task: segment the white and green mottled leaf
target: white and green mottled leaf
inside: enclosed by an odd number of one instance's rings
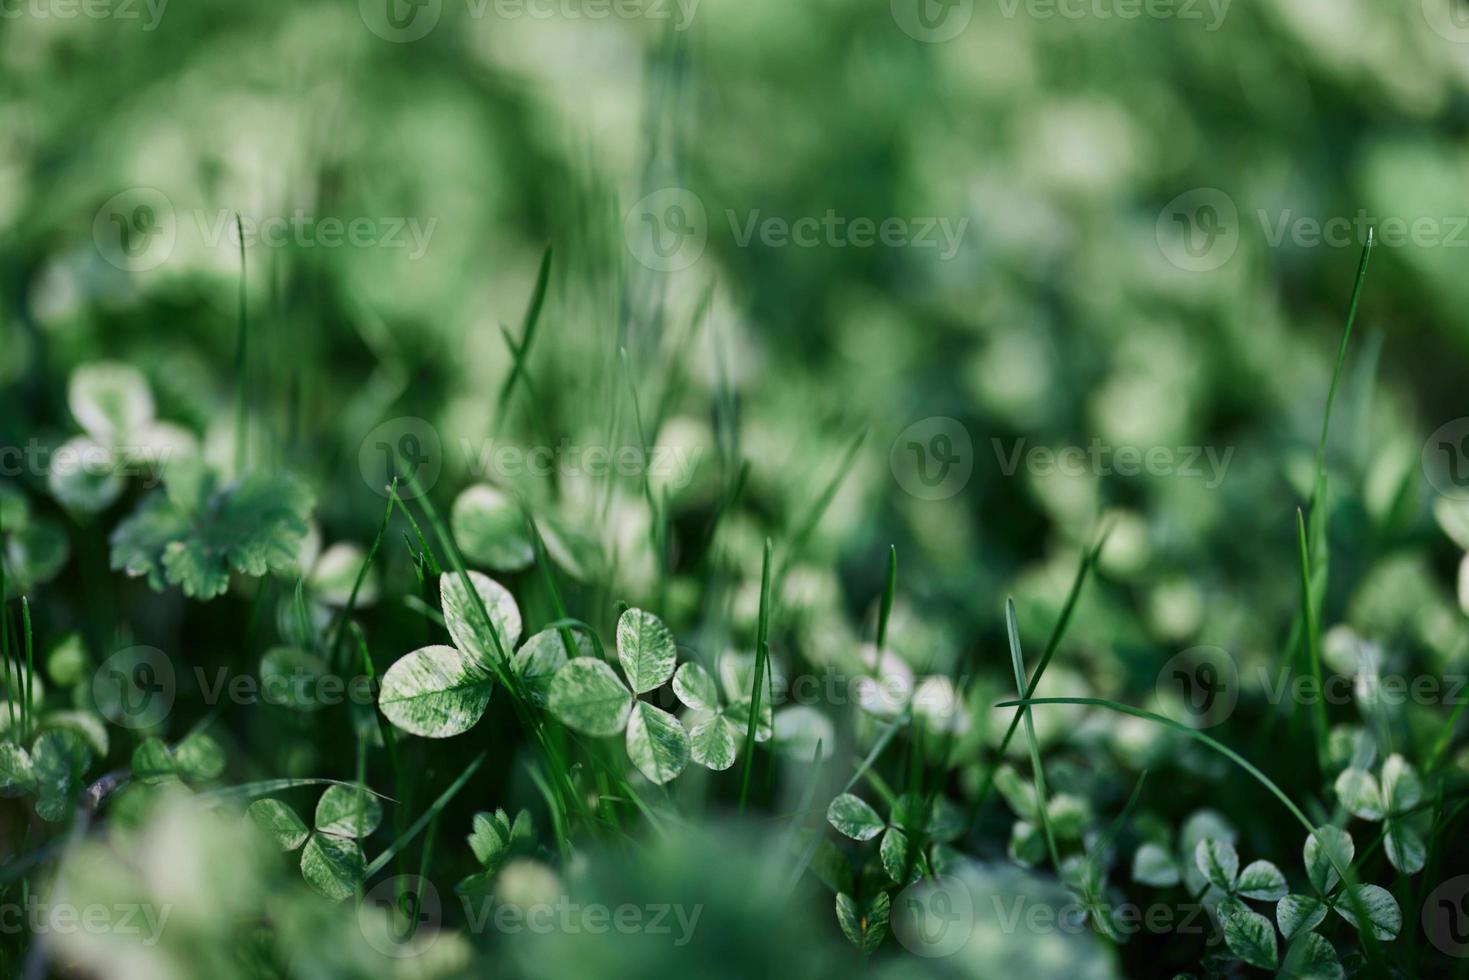
[[[474,725],[483,715],[491,696],[492,680],[487,672],[460,650],[447,646],[430,646],[409,653],[393,664],[383,676],[378,704],[384,715],[397,727],[410,733],[432,738],[445,738],[460,734]]]
[[[1289,894],[1279,902],[1276,909],[1276,919],[1282,933],[1288,941],[1301,933],[1311,931],[1324,920],[1327,909],[1325,903],[1313,896]]]
[[[292,808],[286,804],[273,798],[262,798],[251,803],[246,810],[246,817],[283,851],[292,851],[301,846],[310,835],[309,829]]]
[[[1355,853],[1354,842],[1348,833],[1340,828],[1328,825],[1319,828],[1308,837],[1303,852],[1306,871],[1310,881],[1322,895],[1328,895],[1340,880],[1336,866],[1347,867],[1351,862]]]
[[[676,647],[672,633],[656,615],[637,608],[629,608],[620,616],[616,630],[616,643],[619,662],[634,693],[641,694],[659,687],[673,677],[676,661]]]
[[[47,487],[54,498],[70,510],[88,514],[100,513],[116,501],[125,486],[117,471],[117,461],[110,449],[85,436],[78,436],[69,440],[54,451],[47,473]]]
[[[464,490],[456,499],[452,507],[450,519],[452,534],[468,562],[499,572],[514,572],[528,567],[534,562],[534,550],[525,519],[517,505],[501,491],[486,484],[475,484]]]
[[[891,880],[898,884],[907,884],[905,878],[911,877],[914,871],[910,855],[909,841],[904,832],[896,828],[888,828],[883,834],[879,849],[880,859],[884,869]]]
[[[617,734],[627,726],[633,703],[633,696],[607,663],[592,657],[579,657],[569,661],[554,676],[548,691],[548,704],[552,713],[569,727],[588,735],[605,737]]]
[[[1414,767],[1401,754],[1393,754],[1385,761],[1382,770],[1382,791],[1385,808],[1389,813],[1399,813],[1416,807],[1422,800],[1422,784]]]
[[[1366,912],[1374,935],[1377,939],[1386,941],[1396,938],[1402,927],[1402,912],[1397,902],[1387,890],[1377,885],[1369,884],[1360,886],[1358,893]],[[1334,907],[1340,916],[1360,931],[1361,927],[1356,917],[1355,906],[1349,895],[1344,894],[1336,900]]]
[[[689,662],[679,666],[673,680],[673,689],[680,702],[692,710],[713,713],[720,709],[720,699],[717,687],[711,675],[700,664]]]
[[[774,732],[774,714],[768,695],[763,697],[755,733],[756,743],[763,743],[772,739]],[[750,699],[745,697],[731,699],[724,710],[724,714],[733,721],[742,734],[748,731],[750,714]]]
[[[512,668],[525,684],[529,696],[540,707],[547,707],[550,686],[555,675],[569,660],[561,630],[551,629],[535,633],[512,656]],[[577,657],[591,657],[595,651],[590,638],[580,631],[571,631]]]
[[[1148,842],[1141,844],[1135,853],[1132,868],[1132,876],[1135,881],[1156,887],[1171,887],[1178,884],[1181,879],[1179,868],[1172,856],[1162,847],[1154,843]]]
[[[1375,778],[1368,772],[1354,768],[1347,768],[1340,773],[1335,782],[1334,786],[1338,799],[1347,811],[1364,820],[1373,821],[1381,820],[1384,814],[1382,794]]]
[[[312,834],[303,849],[300,862],[303,877],[317,892],[330,900],[340,902],[353,895],[358,887],[365,879],[365,859],[360,845],[356,840],[321,834]]]
[[[860,798],[850,793],[843,793],[832,800],[827,812],[827,821],[837,830],[846,836],[859,841],[871,840],[885,829],[886,823],[873,807]]]
[[[156,784],[176,776],[177,768],[171,752],[162,740],[150,737],[141,742],[131,754],[132,777],[145,784]]]
[[[110,445],[123,441],[154,418],[154,403],[148,383],[140,371],[125,363],[113,361],[98,361],[78,366],[69,378],[67,393],[68,406],[78,424],[99,442]]]
[[[484,630],[483,619],[458,573],[448,572],[441,577],[440,584],[442,610],[446,626],[456,647],[477,658],[487,666],[501,662],[493,640]],[[468,576],[480,598],[496,630],[504,656],[508,659],[522,635],[522,620],[520,611],[513,597],[503,585],[478,572],[470,571]]]
[[[1426,845],[1419,833],[1402,820],[1389,817],[1386,824],[1386,834],[1384,842],[1385,852],[1392,866],[1403,873],[1414,874],[1422,870],[1426,861]]]
[[[735,762],[737,755],[737,740],[742,732],[722,713],[691,712],[688,718],[691,755],[694,761],[712,770],[719,771],[729,769]]]
[[[218,777],[223,771],[226,762],[224,751],[214,739],[204,732],[196,732],[187,736],[173,748],[172,752],[177,773],[180,777],[191,782],[203,782]]]
[[[1239,857],[1232,842],[1206,838],[1198,842],[1195,849],[1195,863],[1208,882],[1226,892],[1232,892],[1239,870]]]
[[[675,716],[644,701],[636,701],[627,723],[626,742],[628,755],[636,766],[650,781],[661,785],[675,778],[686,768],[691,756],[690,740],[688,734]]]
[[[33,743],[30,753],[37,797],[35,808],[37,815],[50,823],[65,819],[71,812],[74,799],[80,792],[82,780],[92,761],[92,756],[84,741],[74,732],[65,729],[43,732]]]
[[[1267,860],[1257,860],[1245,867],[1239,875],[1236,884],[1236,892],[1243,897],[1261,901],[1277,901],[1285,897],[1288,892],[1287,884],[1283,874],[1277,866]]]
[[[41,721],[42,729],[66,729],[74,732],[82,738],[96,757],[104,757],[109,753],[110,739],[106,724],[101,717],[91,711],[75,710],[61,710],[48,713]]]
[[[0,797],[16,797],[26,795],[34,791],[37,782],[30,757],[23,747],[10,742],[2,742],[0,746]]]
[[[1273,970],[1278,964],[1278,949],[1274,926],[1264,916],[1246,909],[1221,915],[1224,937],[1229,949],[1244,962],[1262,969]]]
[[[328,787],[318,802],[314,818],[316,831],[337,836],[353,838],[362,838],[371,834],[381,822],[382,810],[378,799],[363,787],[335,784]]]
[[[880,946],[887,933],[890,915],[890,900],[886,892],[879,892],[864,905],[859,903],[846,892],[837,893],[835,904],[838,922],[844,934],[857,949],[865,955],[871,954]]]
[[[1320,935],[1308,932],[1297,938],[1288,949],[1278,976],[1279,980],[1344,980],[1345,973],[1330,942]]]

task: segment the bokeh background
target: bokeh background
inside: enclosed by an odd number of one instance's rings
[[[1131,6],[1123,0],[684,1],[514,3],[468,0],[122,4],[81,13],[56,0],[25,0],[0,19],[0,445],[58,444],[75,431],[64,397],[71,370],[96,359],[126,360],[148,375],[161,416],[191,429],[222,468],[231,466],[239,304],[248,310],[252,465],[289,467],[313,481],[325,540],[371,541],[385,504],[362,449],[380,424],[423,418],[438,436],[440,506],[474,480],[477,446],[637,444],[631,378],[654,445],[687,449],[697,468],[666,486],[672,570],[660,580],[640,483],[496,475],[592,542],[607,574],[572,595],[589,622],[611,623],[614,599],[659,600],[681,637],[710,648],[750,643],[765,537],[786,567],[779,646],[792,663],[831,664],[869,638],[890,544],[900,556],[895,641],[914,668],[971,678],[976,756],[1005,721],[984,707],[1012,690],[1001,613],[1014,594],[1024,635],[1039,649],[1085,548],[1106,525],[1112,533],[1047,687],[1154,704],[1160,663],[1189,646],[1222,646],[1243,668],[1277,664],[1299,604],[1295,512],[1308,498],[1323,408],[1368,223],[1379,231],[1327,443],[1333,543],[1325,625],[1345,623],[1384,646],[1389,666],[1462,664],[1468,642],[1453,583],[1462,550],[1435,526],[1424,440],[1463,415],[1469,328],[1469,10],[1458,0],[1242,0]],[[84,518],[37,500],[65,531],[72,560],[33,600],[46,631],[79,631],[100,655],[126,635],[198,662],[243,662],[249,603],[202,607],[107,577],[104,535],[142,491],[132,489],[112,512]],[[1190,774],[1157,809],[1176,815],[1208,803],[1243,824],[1262,799],[1254,788],[1221,799],[1209,762],[1106,721],[1097,728],[1125,771],[1149,762]],[[269,713],[229,720],[245,769],[286,776],[351,765]],[[1168,451],[1165,470],[1137,475],[1004,464],[1015,451],[1092,446]],[[527,305],[548,245],[552,271],[525,385],[497,409]],[[1298,725],[1246,688],[1236,743],[1258,753]],[[1131,787],[1060,751],[1058,780],[1115,809]],[[384,663],[410,648],[422,622],[395,605],[372,624]],[[778,227],[831,214],[847,230],[787,243]],[[715,542],[702,537],[743,460],[749,475]],[[382,562],[390,584],[412,579],[396,526]],[[853,241],[853,220],[896,221],[893,243]],[[962,474],[935,490],[915,470],[943,458]],[[362,241],[330,244],[326,220],[358,221]],[[837,491],[807,536],[802,523],[837,474]],[[1260,832],[1261,852],[1294,853],[1300,842]],[[1154,953],[1120,953],[1121,969],[1146,975]],[[525,792],[508,758],[490,763],[503,785]],[[1003,846],[1011,815],[982,816]],[[12,484],[44,494],[44,478],[22,472]],[[1335,221],[1338,234],[1319,242],[1311,224]],[[297,230],[256,237],[273,219]]]

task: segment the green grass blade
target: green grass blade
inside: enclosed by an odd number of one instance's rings
[[[786,575],[796,559],[800,556],[841,485],[852,468],[857,454],[869,432],[865,426],[851,440],[844,451],[836,470],[812,505],[792,536],[775,579],[775,588],[778,596]]]
[[[1302,511],[1298,507],[1297,512],[1298,546],[1302,595],[1302,614],[1304,626],[1303,642],[1307,649],[1309,664],[1318,692],[1324,691],[1320,649],[1320,628],[1317,619],[1315,600],[1313,594],[1311,569],[1309,561],[1305,521]],[[1324,698],[1318,696],[1314,701],[1311,713],[1315,754],[1318,765],[1324,774],[1327,770],[1327,723]]]
[[[241,215],[237,212],[236,217],[237,233],[240,246],[240,279],[238,301],[238,321],[235,360],[236,392],[236,405],[234,459],[236,480],[244,475],[248,459],[248,334],[246,244]]]
[[[1057,620],[1031,678],[1030,685],[1023,694],[1027,697],[1032,696],[1055,653],[1069,623],[1088,575],[1097,562],[1110,532],[1110,524],[1102,530],[1092,548],[1083,557]],[[986,771],[979,790],[971,807],[971,823],[974,815],[987,798],[992,788],[995,775],[1021,722],[1018,712],[1012,719]]]
[[[455,780],[409,828],[405,834],[399,836],[391,845],[367,865],[365,877],[369,878],[384,867],[432,821],[436,819],[442,811],[459,792],[483,762],[486,756],[482,753],[471,762]]]
[[[525,363],[529,355],[544,304],[548,286],[553,254],[552,246],[548,245],[543,253],[531,299],[522,324],[521,337],[518,344],[510,344],[514,361],[510,374],[502,385],[496,401],[495,418],[501,420],[517,382],[525,375]]]
[[[754,762],[755,735],[760,715],[763,688],[769,653],[768,642],[771,596],[771,568],[772,544],[768,537],[764,546],[755,656],[756,656],[751,704],[743,754],[745,758],[741,786],[739,804],[740,812],[744,811],[747,799],[750,777]]]
[[[1038,818],[1055,871],[1060,874],[1061,864],[1050,825],[1047,811],[1048,803],[1044,771],[1030,707],[1027,703],[1019,712],[1023,717],[1035,783]],[[1013,597],[1007,597],[1005,609],[1007,637],[1016,680],[1017,692],[1023,696],[1031,688],[1027,683],[1016,618]]]
[[[879,655],[886,650],[888,627],[896,590],[897,568],[896,546],[890,546],[889,561],[884,592],[879,612],[879,617],[877,631],[877,647]]]

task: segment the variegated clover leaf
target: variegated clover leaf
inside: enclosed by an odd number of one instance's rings
[[[728,653],[722,660],[720,673],[723,693],[705,668],[693,662],[682,664],[673,680],[673,690],[679,701],[688,709],[682,718],[690,734],[692,758],[710,770],[725,770],[734,764],[738,744],[748,732],[752,686],[739,686],[745,682],[753,685],[753,657],[748,672],[742,670],[739,656]],[[767,691],[760,713],[761,723],[756,727],[755,738],[758,743],[770,740],[773,729],[770,697]]]
[[[995,772],[994,786],[1019,819],[1012,825],[1008,851],[1012,859],[1024,866],[1034,866],[1044,858],[1045,844],[1040,828],[1040,816],[1035,786],[1007,765],[1001,765]],[[1093,816],[1086,800],[1068,793],[1057,793],[1049,796],[1045,813],[1053,835],[1058,842],[1078,842]]]
[[[382,811],[378,798],[363,786],[331,785],[318,801],[314,817],[314,830],[310,830],[290,806],[274,798],[263,798],[252,803],[246,810],[246,817],[283,851],[289,852],[303,847],[300,866],[303,877],[315,891],[333,901],[341,901],[352,895],[366,879],[366,862],[360,840],[370,835],[381,823]]]
[[[521,809],[512,823],[505,809],[497,809],[493,814],[484,812],[474,814],[472,832],[467,839],[471,849],[484,870],[463,878],[454,888],[458,894],[481,894],[491,891],[496,876],[509,858],[532,851],[534,844],[533,824],[529,811]]]
[[[410,652],[394,663],[384,674],[378,702],[380,710],[397,728],[424,737],[445,738],[463,733],[480,720],[488,705],[502,650],[507,657],[523,630],[521,615],[513,597],[503,586],[478,572],[467,572],[479,600],[477,605],[459,575],[450,571],[440,578],[441,603],[445,624],[454,645],[433,645]],[[490,636],[478,608],[482,605],[496,635]]]
[[[827,811],[827,822],[842,835],[859,842],[867,842],[881,835],[878,853],[884,871],[894,883],[903,885],[932,872],[933,854],[944,855],[943,845],[958,838],[964,830],[964,813],[946,798],[938,796],[931,803],[912,793],[898,797],[893,803],[889,819],[884,820],[870,804],[850,793],[843,793],[832,799]],[[925,854],[921,846],[930,841],[934,845],[929,854]]]
[[[1422,870],[1426,857],[1426,847],[1416,824],[1427,817],[1412,812],[1422,800],[1422,783],[1414,767],[1401,755],[1393,754],[1386,759],[1381,769],[1380,782],[1369,770],[1355,762],[1340,773],[1335,782],[1335,792],[1344,808],[1358,818],[1372,822],[1383,821],[1385,830],[1384,849],[1391,864],[1401,872],[1412,874]]]
[[[142,373],[125,363],[101,361],[79,366],[70,377],[67,393],[68,406],[84,434],[72,438],[54,451],[47,475],[48,490],[65,508],[82,513],[97,513],[114,503],[124,488],[124,474],[159,471],[167,464],[198,455],[198,439],[180,426],[155,420],[152,394]]]
[[[1363,927],[1357,916],[1357,904],[1342,881],[1337,868],[1349,868],[1355,855],[1355,845],[1346,830],[1328,825],[1319,828],[1308,836],[1303,851],[1305,870],[1316,895],[1288,894],[1277,904],[1276,919],[1283,935],[1289,940],[1310,932],[1322,922],[1330,909],[1360,931]],[[1373,884],[1357,886],[1356,897],[1365,912],[1374,936],[1381,941],[1394,939],[1402,929],[1402,914],[1397,902],[1387,890]]]
[[[585,655],[570,659],[556,671],[547,691],[547,702],[552,713],[567,726],[590,736],[609,737],[625,731],[628,756],[643,775],[656,784],[664,784],[681,774],[692,755],[689,735],[680,721],[673,715],[635,696],[660,688],[675,674],[676,648],[672,634],[656,615],[631,607],[621,615],[616,629],[618,661],[627,683],[605,661]]]
[[[65,530],[54,522],[32,514],[28,500],[22,492],[7,483],[0,483],[0,560],[4,573],[4,598],[9,598],[27,591],[56,577],[64,567],[70,556],[70,544]]]

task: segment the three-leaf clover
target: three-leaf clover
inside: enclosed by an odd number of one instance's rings
[[[489,891],[498,872],[511,857],[532,851],[534,844],[533,826],[529,811],[521,809],[512,823],[505,809],[497,809],[493,814],[481,812],[473,816],[472,831],[467,839],[471,849],[483,870],[462,879],[454,888],[459,895]]]
[[[453,645],[432,645],[408,653],[393,664],[384,674],[378,702],[380,710],[395,726],[410,733],[433,738],[446,738],[465,732],[482,718],[490,698],[501,651],[509,652],[521,636],[522,616],[508,589],[486,576],[472,571],[466,574],[496,632],[492,638],[480,624],[484,621],[461,576],[447,572],[439,579],[442,611]]]
[[[1380,781],[1357,762],[1342,771],[1335,781],[1335,791],[1343,806],[1356,817],[1373,822],[1385,822],[1384,850],[1391,864],[1400,871],[1411,874],[1422,870],[1426,859],[1426,847],[1420,833],[1410,824],[1414,817],[1408,813],[1420,803],[1422,796],[1422,784],[1414,767],[1401,755],[1393,754],[1382,764]]]
[[[314,817],[314,830],[310,830],[290,806],[274,798],[264,798],[251,803],[245,815],[285,853],[304,846],[299,865],[304,878],[319,894],[333,901],[341,901],[353,894],[366,878],[366,862],[360,842],[377,828],[382,818],[381,806],[375,796],[363,786],[331,785],[318,801]]]
[[[683,720],[689,732],[692,759],[702,765],[715,771],[729,769],[736,759],[737,747],[748,731],[751,687],[741,686],[744,679],[734,656],[727,656],[721,663],[721,679],[724,689],[722,698],[719,687],[707,671],[697,663],[688,662],[680,666],[673,680],[673,690],[679,701],[688,709]],[[770,699],[768,692],[760,713],[761,721],[756,727],[756,742],[768,741],[772,734]],[[749,673],[753,681],[753,665]]]
[[[85,434],[74,437],[55,450],[47,475],[48,489],[67,509],[92,514],[108,508],[123,491],[122,475],[132,467],[145,466],[157,468],[175,458],[198,453],[195,436],[178,426],[156,420],[153,398],[145,377],[135,368],[121,362],[99,361],[77,367],[69,381],[66,398],[73,416]]]
[[[0,797],[36,796],[35,809],[38,816],[49,822],[61,821],[69,815],[82,786],[82,779],[93,762],[93,755],[85,740],[73,730],[56,729],[43,732],[35,738],[29,752],[14,742],[0,743]]]
[[[217,476],[196,459],[172,464],[165,473],[164,490],[146,498],[135,513],[118,525],[111,538],[111,567],[133,577],[146,576],[154,591],[163,591],[168,584],[181,587],[185,595],[207,601],[227,591],[231,570],[254,577],[293,569],[315,500],[305,484],[291,475],[278,472],[256,472],[231,485],[221,487]]]
[[[1195,864],[1208,883],[1210,894],[1222,894],[1219,904],[1219,913],[1226,943],[1232,952],[1246,963],[1265,969],[1274,969],[1278,963],[1278,950],[1274,928],[1269,919],[1246,906],[1243,900],[1278,901],[1287,895],[1288,889],[1284,875],[1274,863],[1264,860],[1254,861],[1241,871],[1239,857],[1232,841],[1205,837],[1195,845]]]
[[[1287,894],[1277,905],[1276,918],[1282,934],[1288,939],[1313,930],[1324,920],[1328,909],[1333,909],[1344,919],[1360,931],[1363,926],[1357,921],[1355,904],[1346,890],[1336,869],[1349,867],[1355,855],[1355,846],[1350,834],[1340,828],[1328,825],[1319,828],[1308,836],[1303,851],[1306,874],[1317,895]],[[1376,885],[1365,884],[1356,889],[1375,937],[1384,941],[1394,939],[1402,928],[1402,914],[1396,901],[1388,891]]]
[[[33,515],[24,494],[7,484],[0,484],[0,560],[3,564],[5,576],[5,597],[11,597],[55,578],[65,566],[70,554],[70,545],[64,530],[54,522]]]
[[[870,804],[851,793],[843,793],[833,799],[827,810],[827,822],[843,835],[859,842],[869,841],[881,835],[879,858],[885,873],[896,884],[905,885],[931,870],[929,860],[920,847],[924,840],[946,842],[957,838],[963,831],[963,815],[946,799],[938,797],[931,810],[923,799],[913,794],[904,794],[893,801],[889,819],[885,821]],[[920,846],[912,846],[916,839]]]
[[[547,695],[549,708],[564,724],[589,736],[606,737],[625,732],[628,756],[641,773],[656,784],[664,784],[681,774],[691,757],[690,737],[677,717],[637,697],[661,687],[675,674],[676,648],[672,632],[655,614],[629,607],[618,620],[616,635],[618,662],[627,681],[626,685],[606,661],[584,656],[570,659],[554,674]]]
[[[147,738],[134,750],[131,761],[133,778],[145,784],[154,785],[174,780],[189,782],[206,782],[219,776],[226,764],[223,750],[214,739],[201,731],[187,736],[171,748],[158,738]]]

